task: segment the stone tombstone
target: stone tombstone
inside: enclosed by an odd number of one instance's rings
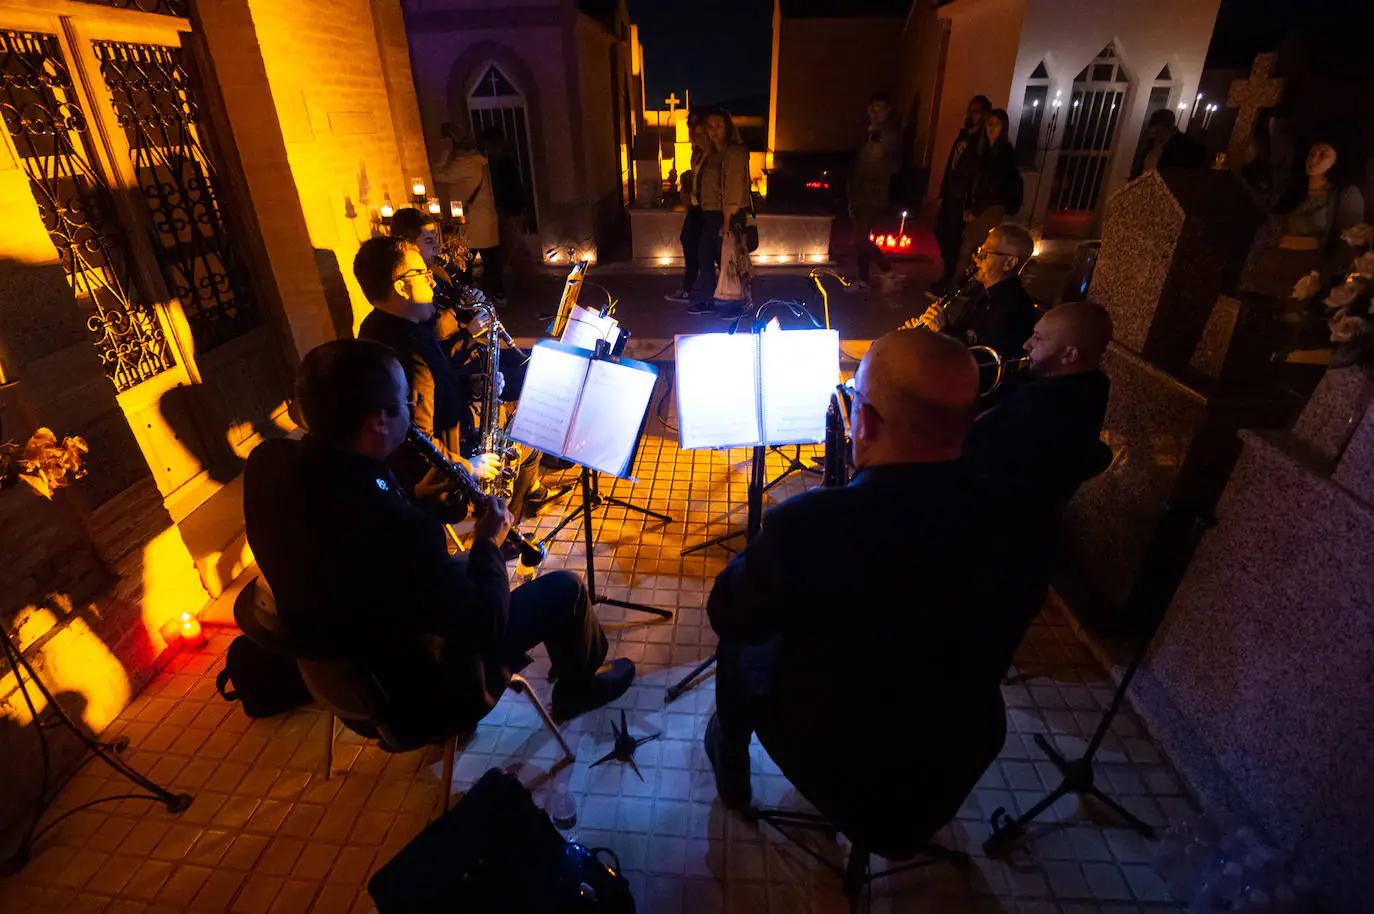
[[[1099,258],[1088,298],[1106,307],[1114,320],[1116,341],[1172,374],[1185,374],[1202,340],[1218,296],[1233,291],[1254,236],[1264,217],[1248,191],[1232,173],[1213,170],[1180,170],[1147,174],[1123,187],[1109,200]]]

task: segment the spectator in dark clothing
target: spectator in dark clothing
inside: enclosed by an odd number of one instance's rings
[[[413,489],[402,486],[385,463],[405,440],[410,421],[405,373],[389,349],[371,341],[337,340],[313,349],[302,362],[296,398],[309,431],[303,441],[273,440],[253,451],[244,474],[246,535],[276,600],[289,645],[301,656],[346,662],[353,674],[370,674],[387,698],[388,724],[408,741],[431,740],[473,725],[494,706],[512,673],[530,661],[525,652],[542,641],[553,664],[555,717],[564,720],[610,701],[627,689],[634,676],[634,663],[622,658],[601,674],[608,647],[581,580],[569,572],[553,572],[512,592],[498,546],[510,531],[510,516],[501,500],[484,497],[468,554],[450,557],[442,524],[467,512],[440,474],[431,470]]]
[[[853,455],[859,473],[847,487],[817,489],[791,498],[765,514],[761,531],[719,574],[707,603],[710,622],[719,636],[716,712],[707,725],[706,748],[723,805],[738,809],[750,803],[749,744],[753,732],[797,790],[855,843],[888,857],[908,856],[951,819],[1002,745],[1006,728],[999,684],[1006,668],[996,669],[984,655],[1000,625],[996,620],[998,591],[1004,576],[986,574],[986,555],[1004,553],[981,518],[980,496],[960,458],[977,394],[977,375],[971,358],[956,342],[925,333],[892,333],[878,340],[863,359],[855,379]],[[917,576],[911,563],[938,541],[940,561]],[[900,518],[889,536],[857,537],[839,532],[890,527],[882,518]]]
[[[684,269],[680,288],[664,296],[666,300],[679,303],[688,303],[700,272],[701,257],[703,212],[699,185],[702,168],[710,146],[705,123],[705,117],[695,113],[689,120],[689,134],[691,142],[690,170],[681,177],[681,197],[686,207],[686,211],[680,234],[680,239],[684,260]]]
[[[988,114],[978,149],[979,169],[969,193],[960,258],[954,275],[963,276],[966,272],[974,251],[991,230],[999,226],[1021,208],[1023,185],[1014,147],[1009,140],[1007,130],[1009,118],[1005,110],[997,109]]]
[[[865,143],[857,153],[849,181],[849,205],[857,254],[857,288],[867,288],[870,278],[870,263],[876,261],[882,274],[889,274],[892,268],[880,249],[868,237],[889,209],[892,180],[901,165],[901,134],[890,121],[891,103],[886,93],[879,92],[872,95],[868,103],[868,125]]]
[[[488,160],[488,166],[495,204],[498,216],[501,256],[507,268],[518,251],[522,250],[521,241],[527,230],[527,217],[532,205],[517,159],[513,154],[505,135],[499,128],[490,128],[482,134],[482,149]]]
[[[987,114],[992,110],[991,101],[980,94],[969,101],[963,128],[957,136],[947,159],[940,191],[940,201],[934,232],[944,265],[944,271],[931,290],[935,297],[944,294],[958,279],[955,274],[965,229],[964,215],[967,210],[968,196],[979,171],[978,158],[978,142]]]
[[[1138,177],[1147,172],[1191,168],[1198,169],[1207,167],[1206,151],[1200,143],[1177,129],[1174,112],[1166,107],[1154,112],[1148,121],[1151,144],[1140,163],[1132,170],[1131,178]]]

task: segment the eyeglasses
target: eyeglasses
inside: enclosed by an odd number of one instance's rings
[[[434,278],[433,270],[428,268],[407,271],[394,278],[397,280],[402,280],[423,277],[433,282]]]
[[[984,257],[992,255],[1011,257],[1018,257],[1021,255],[1011,252],[1006,252],[995,250],[990,250],[980,247],[975,252],[975,257]]]

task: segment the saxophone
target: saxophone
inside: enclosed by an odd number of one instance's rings
[[[482,482],[481,487],[485,494],[492,495],[509,501],[512,497],[521,457],[519,449],[509,437],[500,397],[501,388],[498,383],[499,369],[499,353],[502,345],[515,349],[514,342],[498,318],[495,307],[486,301],[480,292],[474,292],[468,306],[474,308],[485,318],[487,339],[483,349],[483,371],[484,385],[480,408],[480,442],[476,453],[495,453],[500,459],[499,471],[491,480]]]

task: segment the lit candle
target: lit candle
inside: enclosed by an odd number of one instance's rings
[[[902,235],[904,232],[905,221],[909,213],[905,210],[901,212],[901,222],[899,228],[899,235]]]
[[[380,209],[380,214],[383,219],[390,219],[394,213],[394,209],[389,194],[384,194],[383,202]]]
[[[452,199],[449,203],[451,218],[460,222],[464,221],[464,212],[463,203]]]
[[[180,631],[184,642],[186,646],[194,648],[204,647],[207,641],[200,623],[190,612],[182,612],[180,619]]]
[[[441,206],[437,197],[430,197],[428,204],[428,212],[433,215],[439,215],[441,211]]]
[[[413,180],[412,189],[413,194],[415,197],[423,199],[426,195],[426,186],[422,178],[417,177]]]

